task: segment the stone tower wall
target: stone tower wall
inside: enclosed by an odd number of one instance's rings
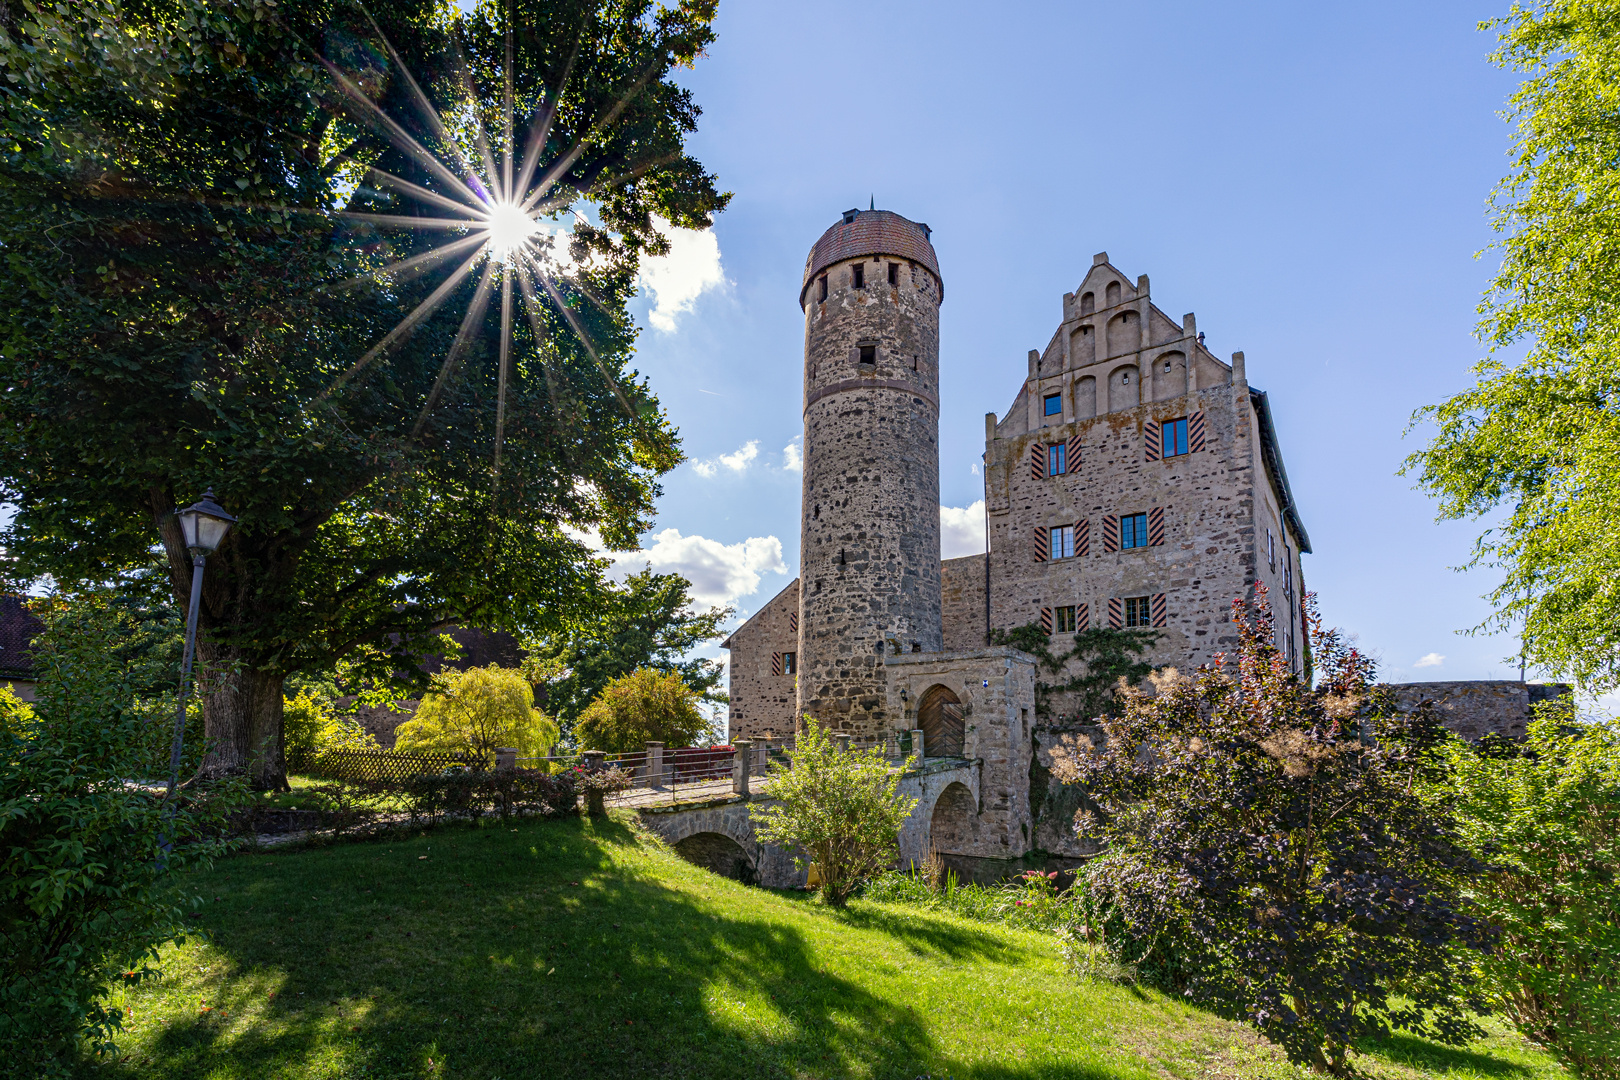
[[[938,310],[942,282],[926,264],[882,251],[849,251],[847,246],[839,253],[852,256],[817,267],[813,261],[805,286],[804,457],[801,538],[801,603],[798,688],[800,712],[860,737],[878,737],[900,722],[886,702],[884,655],[942,649],[940,573],[938,438]],[[889,214],[878,223],[915,232],[913,239],[927,245],[925,229]],[[862,346],[871,350],[872,363],[862,363]]]

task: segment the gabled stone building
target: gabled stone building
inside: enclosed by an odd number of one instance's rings
[[[1030,350],[1027,375],[1004,416],[987,414],[984,475],[989,549],[985,555],[939,561],[937,307],[945,291],[927,229],[888,211],[850,211],[811,249],[799,298],[806,314],[805,457],[800,576],[729,637],[732,736],[786,735],[806,713],[865,739],[940,722],[916,696],[894,694],[892,657],[985,651],[992,631],[1039,622],[1060,650],[1088,626],[1144,627],[1160,632],[1150,662],[1194,668],[1232,645],[1231,604],[1265,583],[1276,615],[1278,645],[1297,668],[1304,665],[1300,558],[1311,546],[1290,490],[1265,394],[1248,386],[1242,352],[1223,363],[1204,348],[1192,314],[1174,321],[1153,303],[1146,275],[1132,282],[1099,253],[1076,291],[1063,296],[1061,319],[1044,351]],[[1067,703],[1058,697],[1046,722],[1061,722]]]

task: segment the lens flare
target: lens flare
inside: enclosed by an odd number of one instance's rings
[[[490,253],[499,260],[508,261],[523,249],[530,237],[540,230],[540,223],[524,211],[520,204],[508,202],[497,202],[492,206],[486,224]]]
[[[483,321],[497,289],[501,298],[497,408],[493,444],[494,481],[499,484],[515,308],[521,308],[538,340],[543,336],[541,310],[549,307],[567,323],[628,416],[636,413],[597,352],[570,300],[558,288],[573,267],[554,253],[545,221],[570,212],[579,199],[597,198],[622,185],[632,183],[666,158],[627,163],[617,175],[603,174],[585,192],[560,182],[585,151],[588,139],[599,138],[646,87],[653,67],[558,156],[545,154],[557,108],[574,63],[571,56],[559,81],[530,106],[527,137],[521,149],[514,133],[514,38],[507,26],[500,132],[493,140],[480,123],[472,137],[477,153],[459,143],[374,20],[372,26],[403,79],[418,116],[435,136],[444,158],[429,150],[326,57],[316,56],[346,101],[351,116],[369,125],[426,172],[418,184],[366,164],[372,182],[434,212],[426,216],[344,212],[345,219],[375,227],[412,229],[422,237],[444,234],[425,251],[381,268],[388,277],[417,274],[459,258],[459,263],[405,318],[332,382],[319,399],[343,392],[347,384],[431,319],[475,273],[481,276],[413,431],[420,435]],[[463,72],[464,86],[473,93],[472,78]],[[550,385],[550,363],[542,359]]]

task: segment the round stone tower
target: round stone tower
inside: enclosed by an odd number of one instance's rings
[[[938,457],[938,309],[944,291],[928,227],[887,211],[849,211],[816,242],[807,261],[799,300],[805,313],[804,431],[797,701],[799,712],[860,738],[878,737],[903,724],[886,705],[884,653],[937,652],[942,650]]]

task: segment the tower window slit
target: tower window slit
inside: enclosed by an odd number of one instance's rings
[[[897,286],[899,282],[899,264],[890,262],[888,265],[888,283],[892,286]]]
[[[859,346],[859,363],[863,365],[875,365],[875,346],[869,345]]]
[[[855,265],[852,270],[853,278],[853,287],[857,289],[864,289],[864,266],[860,265]]]

